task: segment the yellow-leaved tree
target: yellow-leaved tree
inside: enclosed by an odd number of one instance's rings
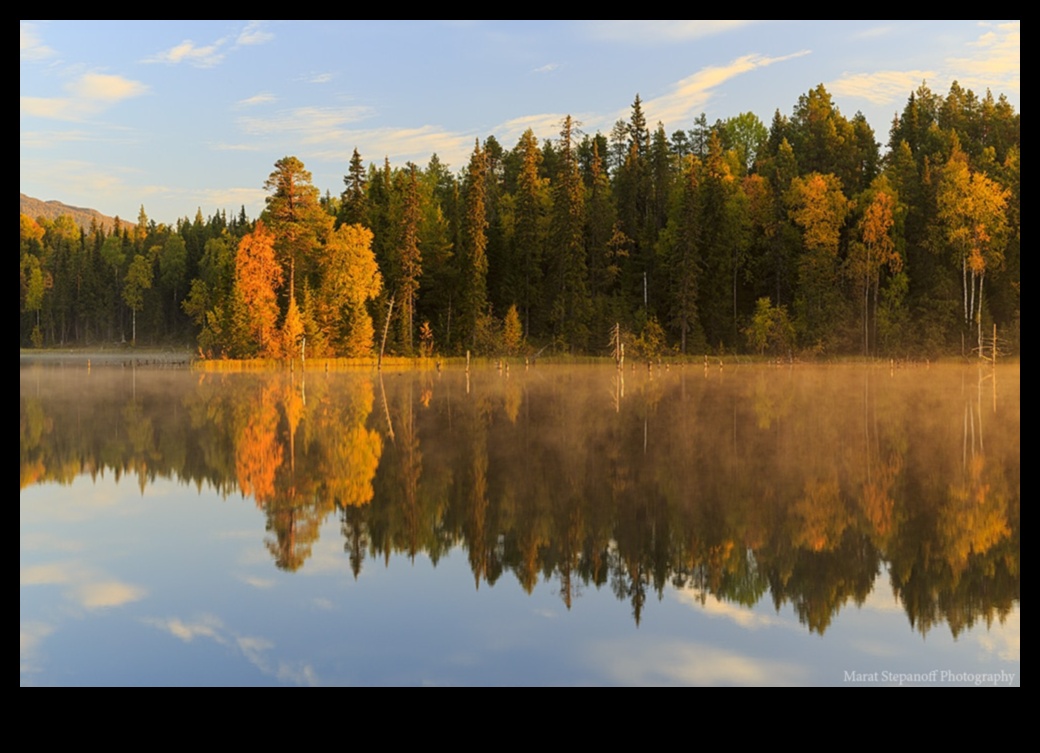
[[[374,329],[366,304],[381,292],[383,282],[371,247],[373,235],[369,229],[359,224],[342,225],[330,234],[320,261],[322,274],[319,309],[316,319],[325,336],[342,355],[349,357],[369,355],[373,347]]]

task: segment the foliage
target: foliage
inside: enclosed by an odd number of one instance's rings
[[[757,301],[754,315],[749,326],[744,330],[749,345],[760,354],[769,353],[773,355],[790,355],[795,342],[795,329],[784,306],[774,306],[767,296]]]

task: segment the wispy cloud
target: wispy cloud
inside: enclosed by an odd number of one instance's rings
[[[157,618],[144,618],[142,622],[168,633],[186,643],[191,642],[197,638],[208,638],[226,646],[227,640],[220,634],[224,627],[219,619],[211,615],[204,615],[193,621],[185,621],[178,618],[161,619]]]
[[[436,152],[443,163],[459,166],[464,165],[473,149],[474,135],[444,130],[431,124],[413,128],[400,128],[360,129],[342,133],[337,139],[337,149],[318,152],[316,156],[341,162],[349,161],[354,145],[365,144],[365,153],[373,158],[389,157],[392,162],[402,163],[407,160],[414,160],[423,164]]]
[[[241,107],[248,107],[276,102],[277,98],[272,94],[267,92],[263,92],[241,100],[236,103],[236,106]]]
[[[1019,91],[1021,59],[1020,48],[1020,20],[1001,24],[981,24],[987,31],[968,46],[972,48],[972,54],[947,58],[945,62],[950,70],[950,77],[959,81],[963,86],[979,90],[986,88]]]
[[[225,54],[220,50],[227,40],[226,36],[209,45],[198,46],[191,40],[186,40],[168,49],[157,53],[143,60],[144,63],[162,63],[173,65],[185,62],[201,68],[208,68],[216,66],[223,61]]]
[[[284,110],[267,117],[253,116],[246,116],[239,119],[238,124],[246,134],[253,136],[266,136],[278,134],[292,134],[304,144],[320,144],[339,141],[345,136],[347,126],[363,119],[371,114],[371,108],[363,106],[350,106],[346,107],[303,107]]]
[[[859,97],[876,104],[886,104],[902,100],[925,80],[934,79],[936,72],[929,70],[907,70],[905,71],[879,71],[872,73],[846,74],[840,78],[827,84],[825,88],[833,94],[846,97]]]
[[[274,38],[274,34],[262,29],[263,21],[251,21],[239,34],[236,40],[236,46],[256,45],[265,43],[270,41]]]
[[[590,27],[593,36],[602,40],[639,43],[679,42],[688,41],[730,32],[757,22],[752,20],[654,20],[616,21],[592,21]]]
[[[514,118],[497,125],[493,130],[500,142],[507,148],[518,142],[520,137],[526,130],[531,129],[539,139],[550,138],[557,138],[561,129],[561,125],[566,115],[562,113],[539,113]],[[594,116],[573,116],[587,126],[591,124],[588,118],[594,121],[598,119]],[[596,126],[596,122],[590,125]]]
[[[643,102],[643,108],[649,122],[662,122],[672,128],[691,119],[703,109],[712,96],[715,89],[731,79],[754,70],[790,60],[810,54],[808,49],[784,56],[771,57],[755,54],[751,54],[740,57],[725,65],[707,67],[679,81],[669,93]],[[625,111],[619,116],[625,118],[629,114]]]
[[[53,119],[76,121],[98,114],[107,108],[123,100],[143,95],[149,91],[149,87],[141,82],[116,75],[96,73],[86,73],[64,86],[71,96],[47,98],[20,96],[20,109],[23,114]]]
[[[553,62],[554,63],[549,63],[534,69],[533,72],[536,73],[549,73],[556,70],[561,66],[557,63]]]
[[[945,57],[939,70],[886,70],[870,72],[848,73],[827,84],[828,91],[841,96],[860,98],[879,105],[901,102],[925,80],[938,92],[955,80],[980,95],[986,90],[1020,92],[1020,21],[999,24],[980,24],[986,30],[975,40],[961,47],[969,54]],[[879,33],[888,32],[887,28],[875,30]],[[864,36],[869,32],[862,32],[857,36]]]
[[[623,649],[609,641],[592,647],[590,661],[616,682],[627,685],[765,686],[789,686],[803,683],[807,679],[803,668],[793,663],[746,656],[711,645],[673,641],[666,641],[634,650],[630,646]]]
[[[276,645],[271,641],[257,636],[239,635],[224,625],[220,619],[212,615],[203,615],[197,619],[188,621],[177,618],[145,618],[141,621],[186,643],[199,639],[209,639],[220,645],[232,647],[246,660],[260,671],[281,681],[299,685],[315,686],[321,683],[311,664],[281,661],[271,657]]]
[[[146,589],[108,577],[75,561],[64,561],[32,566],[20,569],[20,586],[55,585],[71,586],[64,596],[72,602],[85,609],[94,609],[115,607],[143,598],[147,593]]]
[[[109,581],[85,583],[79,586],[73,593],[75,599],[83,608],[94,609],[115,607],[142,599],[147,593],[146,589],[119,581],[109,580]]]
[[[227,143],[228,142],[218,142],[209,144],[209,148],[218,151],[238,151],[251,152],[262,151],[266,148],[257,144]]]
[[[102,140],[85,131],[79,130],[69,131],[21,131],[20,136],[20,147],[25,148],[50,148],[60,143]]]
[[[230,51],[242,47],[266,43],[274,38],[273,34],[262,29],[262,22],[252,21],[236,36],[224,36],[208,44],[196,44],[193,40],[187,39],[174,46],[143,59],[144,63],[161,63],[172,65],[187,63],[200,68],[210,68],[220,64]]]
[[[54,632],[55,628],[47,623],[29,621],[20,624],[20,673],[33,673],[41,670],[37,665],[37,653],[39,646],[45,638]]]
[[[125,78],[121,76],[95,73],[89,73],[82,76],[71,84],[69,88],[79,99],[108,103],[112,103],[141,95],[147,92],[148,88],[145,84]]]
[[[756,629],[768,627],[782,627],[787,624],[777,616],[754,611],[745,607],[720,600],[716,596],[705,593],[697,589],[680,590],[677,594],[679,601],[694,607],[711,617],[722,618],[732,622],[746,629]]]
[[[314,84],[323,84],[331,82],[333,79],[333,74],[329,72],[320,72],[322,73],[307,74],[301,78],[304,82]]]
[[[20,22],[20,59],[24,61],[43,60],[51,57],[56,54],[54,50],[43,43],[36,32],[35,26],[25,22]]]
[[[896,30],[891,26],[877,26],[858,31],[851,35],[853,39],[874,39],[890,35]]]

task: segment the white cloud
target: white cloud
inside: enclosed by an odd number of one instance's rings
[[[197,638],[209,639],[221,645],[233,647],[246,660],[260,671],[281,681],[295,684],[312,686],[320,684],[317,674],[309,664],[270,659],[270,654],[275,650],[275,644],[267,639],[254,636],[237,635],[234,631],[224,626],[219,618],[212,615],[204,615],[196,620],[188,621],[177,618],[146,618],[141,621],[167,633],[186,643],[190,643]]]
[[[143,598],[148,592],[143,588],[110,578],[75,561],[65,561],[25,567],[20,570],[20,586],[57,585],[72,585],[65,595],[69,600],[86,609],[93,609],[119,606]]]
[[[518,142],[520,137],[526,130],[531,129],[539,139],[550,138],[558,138],[562,122],[567,115],[560,113],[539,113],[511,119],[495,127],[493,131],[503,147],[510,148]],[[587,122],[585,116],[575,118],[583,123]]]
[[[99,140],[84,131],[74,130],[70,131],[20,131],[20,147],[25,148],[50,148],[59,143],[66,142],[88,141]]]
[[[46,637],[53,633],[55,629],[53,626],[40,622],[26,622],[20,624],[20,673],[32,673],[40,670],[36,664],[38,648]]]
[[[143,95],[149,91],[149,87],[143,83],[117,75],[94,73],[87,73],[68,83],[65,88],[72,96],[48,98],[20,96],[20,107],[22,114],[52,119],[76,121],[92,116],[121,101]]]
[[[32,24],[20,22],[20,60],[42,60],[51,57],[55,55],[55,51],[43,43],[37,35],[35,28]]]
[[[313,74],[307,76],[302,79],[308,83],[317,84],[323,84],[331,82],[333,79],[333,74],[328,72]]]
[[[833,94],[846,97],[857,97],[865,99],[875,104],[886,104],[902,101],[924,81],[935,77],[935,71],[925,70],[908,70],[906,71],[879,71],[872,73],[846,74],[826,85],[827,90]]]
[[[722,66],[709,66],[679,81],[670,93],[642,102],[648,123],[663,122],[671,128],[692,119],[698,111],[702,111],[716,88],[733,78],[745,73],[810,54],[808,49],[778,57],[768,57],[756,54],[745,55]],[[629,112],[623,111],[618,117],[626,119]]]
[[[226,644],[226,640],[222,637],[221,632],[223,625],[219,619],[211,615],[203,615],[199,620],[187,622],[177,618],[162,619],[156,618],[146,618],[142,620],[145,624],[150,625],[166,632],[186,643],[190,642],[199,637],[209,638],[221,644]]]
[[[244,151],[249,152],[262,151],[264,147],[254,144],[234,144],[222,142],[216,142],[218,143],[209,144],[209,148],[218,151]]]
[[[176,45],[144,59],[144,63],[164,63],[170,65],[175,65],[185,62],[200,68],[211,68],[223,62],[228,52],[241,47],[262,44],[274,38],[273,34],[262,29],[260,21],[252,21],[235,38],[232,45],[228,48],[229,36],[225,36],[205,45],[197,45],[194,41],[187,39]]]
[[[538,73],[549,73],[556,70],[560,67],[558,63],[549,63],[542,66],[535,68],[533,72]]]
[[[274,34],[261,29],[262,21],[251,21],[239,34],[236,40],[236,46],[256,45],[266,43],[274,38]]]
[[[994,623],[984,633],[980,628],[977,632],[977,639],[983,658],[990,660],[994,657],[1004,661],[1013,662],[1020,662],[1021,656],[1020,608],[1016,606],[1012,612],[1003,618],[999,618],[999,625]]]
[[[113,103],[126,99],[142,95],[148,91],[148,87],[143,83],[115,75],[88,73],[71,83],[68,88],[74,95],[83,100]]]
[[[110,580],[110,581],[86,583],[79,586],[72,594],[77,602],[83,607],[89,609],[116,607],[143,598],[147,593],[145,589],[118,581]]]
[[[237,107],[247,107],[271,103],[277,101],[276,97],[272,94],[267,92],[262,92],[250,97],[240,100],[236,104]]]
[[[349,107],[303,107],[281,111],[271,116],[244,116],[238,120],[239,126],[250,136],[266,136],[278,134],[291,134],[302,143],[311,144],[334,142],[340,140],[345,134],[344,127],[367,117],[371,112],[370,108],[363,106]]]
[[[705,594],[697,588],[677,591],[677,596],[680,601],[696,608],[711,617],[726,619],[746,629],[756,629],[768,627],[783,627],[787,624],[776,616],[754,611],[743,606],[723,601],[713,595]]]
[[[220,50],[227,38],[223,38],[209,45],[203,46],[196,46],[192,40],[185,40],[167,50],[159,52],[149,58],[145,58],[142,62],[149,63],[164,63],[174,65],[184,62],[188,62],[197,67],[204,68],[212,67],[223,61],[224,55]]]
[[[366,155],[372,155],[371,159],[389,157],[392,162],[402,163],[408,159],[424,165],[433,153],[437,153],[442,163],[450,165],[465,165],[474,146],[474,136],[440,129],[436,126],[427,125],[414,128],[400,128],[362,129],[338,132],[329,141],[335,143],[336,148],[317,151],[314,156],[340,162],[350,161],[354,145],[363,144]]]
[[[673,641],[633,648],[629,645],[622,646],[607,642],[591,647],[591,659],[595,666],[621,685],[684,685],[707,686],[730,685],[753,686],[788,686],[801,684],[806,681],[805,669],[793,663],[746,656],[710,645]]]
[[[872,27],[855,32],[851,37],[855,39],[873,39],[890,35],[895,31],[895,28],[891,26],[879,26],[875,27]]]
[[[981,93],[986,89],[1019,91],[1021,59],[1020,48],[1020,20],[1001,24],[981,24],[988,30],[968,46],[974,49],[970,55],[946,58],[945,62],[951,80],[956,79],[963,86]]]

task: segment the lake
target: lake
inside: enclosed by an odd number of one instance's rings
[[[370,369],[268,373],[213,373],[127,362],[22,359],[20,371],[20,683],[24,686],[131,685],[724,685],[1020,685],[1020,369],[1019,365],[701,365],[637,367],[496,364],[376,372]]]

